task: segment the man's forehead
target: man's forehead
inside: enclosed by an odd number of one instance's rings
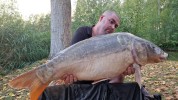
[[[114,20],[117,24],[119,24],[119,20],[120,21],[118,16],[117,15],[113,13],[113,14],[110,15],[109,18]]]

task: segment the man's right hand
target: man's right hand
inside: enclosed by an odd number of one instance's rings
[[[77,77],[71,74],[66,74],[64,75],[63,75],[62,79],[64,80],[65,84],[71,84],[77,81]]]

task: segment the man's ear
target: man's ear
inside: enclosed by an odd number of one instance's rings
[[[104,17],[102,14],[99,19],[100,22]]]

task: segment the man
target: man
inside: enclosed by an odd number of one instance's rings
[[[74,36],[72,40],[71,45],[88,38],[99,35],[110,34],[114,32],[115,32],[116,28],[118,27],[120,23],[120,19],[118,15],[113,11],[105,11],[99,18],[98,23],[97,21],[96,25],[90,26],[85,26],[78,28],[74,35]],[[110,80],[110,83],[122,83],[125,75],[129,75],[134,73],[134,71],[133,67],[129,66],[131,67],[128,67],[126,71],[122,74],[119,76],[115,78]],[[77,81],[77,77],[76,77],[72,75],[65,75],[64,74],[63,79],[66,81],[64,82],[69,84]],[[89,83],[94,82],[92,81],[88,82],[86,83]],[[83,81],[81,82],[85,83],[87,82]],[[100,67],[102,66],[97,66]]]

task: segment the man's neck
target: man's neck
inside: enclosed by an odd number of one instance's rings
[[[97,36],[99,32],[99,28],[98,28],[97,24],[93,27],[92,28],[92,36]]]

